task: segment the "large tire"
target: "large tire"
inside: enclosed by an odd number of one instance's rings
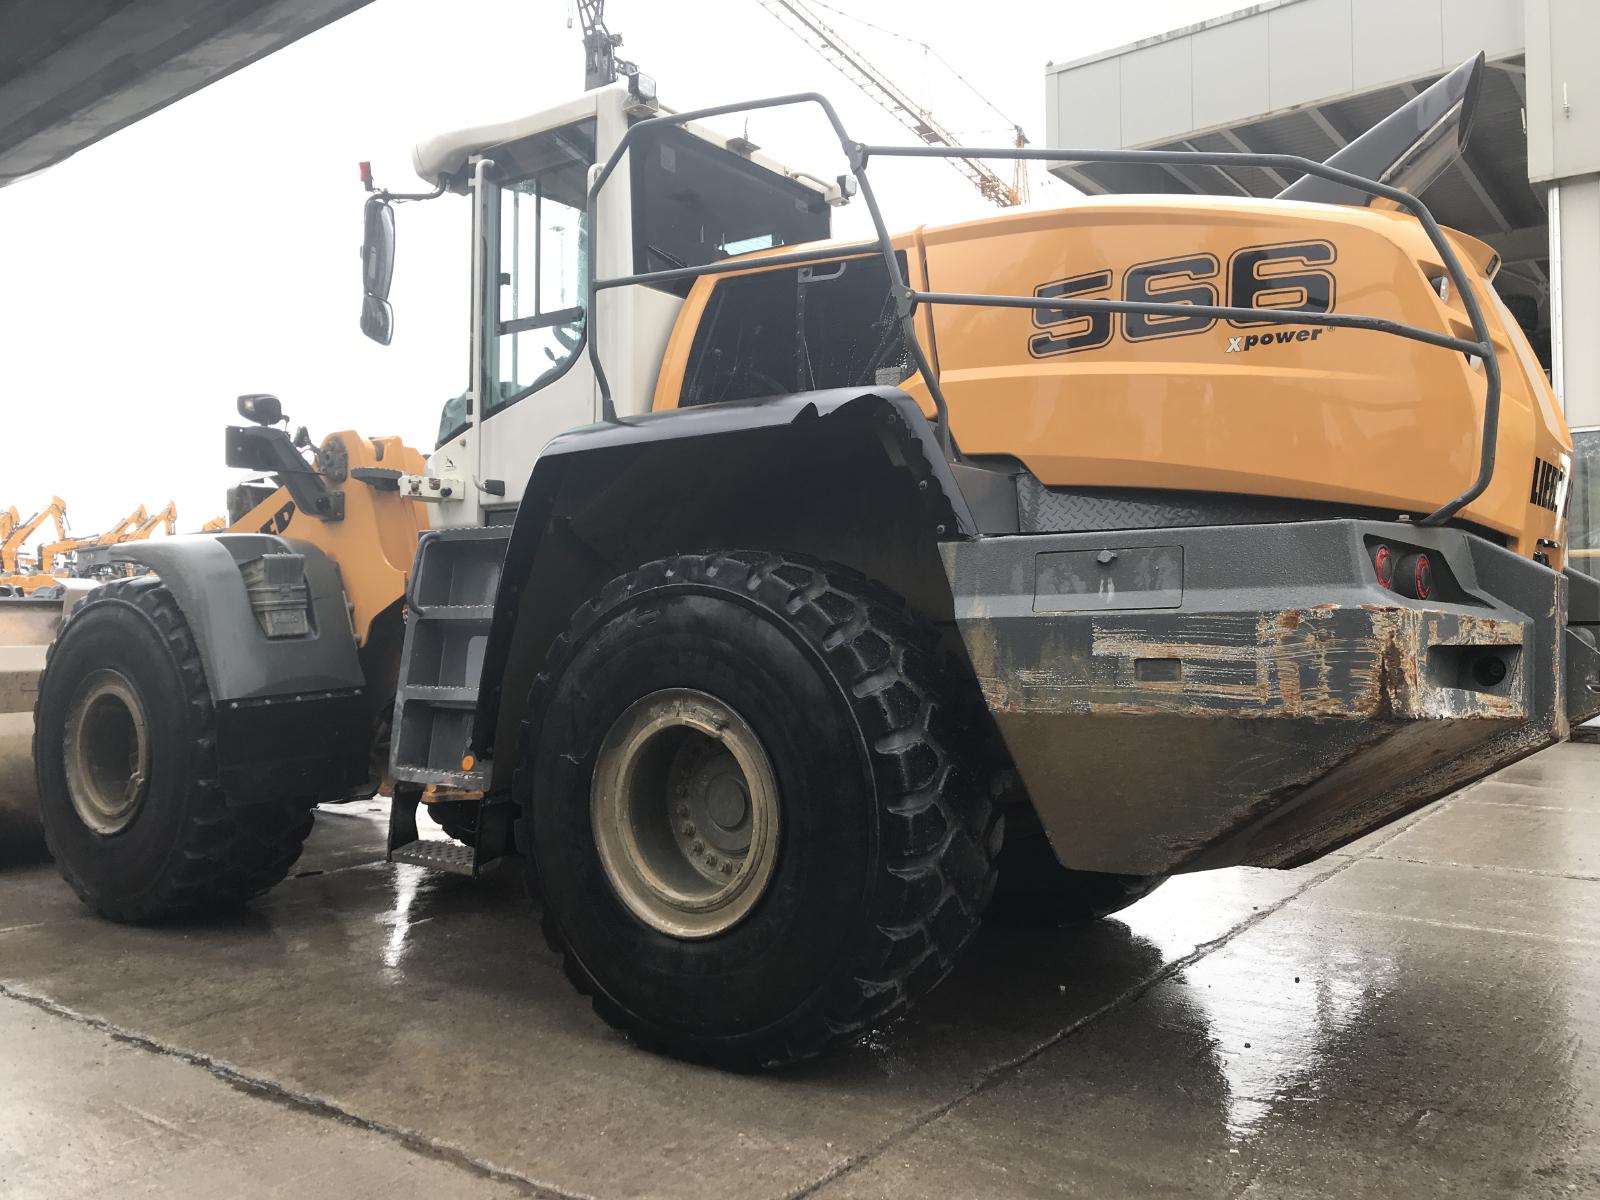
[[[35,710],[34,758],[41,812],[48,844],[62,875],[84,902],[112,921],[141,922],[235,906],[279,883],[297,859],[313,821],[310,799],[226,797],[218,782],[213,703],[193,636],[172,594],[158,579],[148,576],[105,584],[82,601],[51,646]]]
[[[455,840],[469,846],[476,845],[480,805],[480,801],[438,801],[421,806],[446,835]]]
[[[846,569],[792,557],[757,553],[713,553],[660,560],[614,580],[578,612],[533,689],[518,781],[531,882],[544,899],[546,936],[600,1016],[650,1048],[740,1071],[800,1060],[894,1018],[947,974],[991,897],[1002,830],[979,771],[968,768],[953,714],[963,707],[954,682],[940,671],[932,630],[908,615],[896,597]],[[734,877],[756,880],[691,935],[665,930],[659,907],[643,918],[601,847],[609,796],[652,796],[653,767],[619,777],[617,741],[637,712],[721,713],[723,745],[671,726],[663,736],[681,737],[690,765],[742,753],[761,764],[755,783],[745,769],[746,820],[769,811],[774,843],[752,838]],[[603,779],[635,779],[629,788],[594,788],[597,765]],[[634,763],[666,762],[646,739]]]

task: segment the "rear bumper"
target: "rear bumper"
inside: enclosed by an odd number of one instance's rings
[[[1569,724],[1593,714],[1600,671],[1591,628],[1569,627],[1564,576],[1466,533],[1382,522],[1332,521],[985,538],[942,547],[960,633],[990,708],[1060,860],[1071,868],[1149,874],[1240,864],[1285,867],[1308,861],[1568,734]],[[1425,550],[1442,569],[1441,600],[1413,601],[1376,584],[1368,547],[1373,539]]]

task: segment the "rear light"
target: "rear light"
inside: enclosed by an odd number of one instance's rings
[[[1394,586],[1406,596],[1420,600],[1429,600],[1434,593],[1433,570],[1429,554],[1418,552],[1405,555],[1401,560],[1395,572],[1396,580]]]
[[[1379,543],[1372,551],[1373,564],[1378,582],[1385,588],[1393,589],[1395,585],[1396,557],[1388,545]]]

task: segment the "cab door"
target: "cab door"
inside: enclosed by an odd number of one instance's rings
[[[499,481],[503,498],[482,497],[485,508],[516,503],[539,450],[555,435],[595,419],[595,384],[584,349],[587,251],[586,178],[595,157],[595,119],[586,119],[485,153],[494,160],[495,185],[483,199],[484,254],[489,265],[483,307],[485,338],[478,395],[483,396],[478,459],[482,482]]]

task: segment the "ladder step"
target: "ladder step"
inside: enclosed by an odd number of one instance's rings
[[[431,839],[419,839],[391,850],[389,858],[393,862],[410,864],[445,872],[470,876],[474,874],[474,848],[454,841]]]
[[[478,687],[406,684],[406,698],[432,703],[462,705],[475,708],[478,697]]]
[[[436,621],[448,621],[491,622],[495,609],[493,604],[437,604],[424,606],[420,605],[414,606],[409,610],[409,616],[414,619]]]

